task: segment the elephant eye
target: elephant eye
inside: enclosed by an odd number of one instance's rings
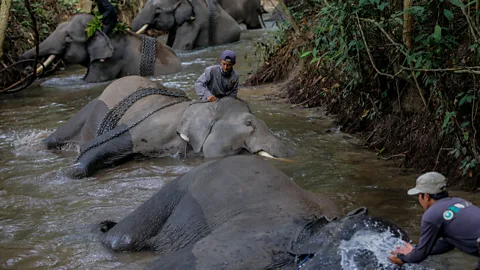
[[[252,124],[251,120],[247,120],[245,124],[247,125],[245,126],[251,126]]]

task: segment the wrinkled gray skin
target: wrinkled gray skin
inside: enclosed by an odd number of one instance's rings
[[[239,40],[241,29],[235,20],[223,10],[216,0],[206,0],[213,2],[215,7],[215,16],[216,20],[213,24],[209,23],[209,15],[210,13],[204,0],[148,0],[144,7],[134,20],[132,24],[132,30],[136,31],[146,24],[155,29],[169,32],[167,44],[176,50],[190,50],[195,48],[235,42]],[[214,44],[210,43],[209,34],[214,36]]]
[[[260,157],[252,156],[234,156],[203,164],[165,185],[160,191],[117,224],[111,221],[102,222],[102,231],[107,232],[101,236],[102,243],[110,249],[118,252],[148,250],[153,250],[159,253],[160,258],[153,262],[147,269],[296,269],[295,258],[301,259],[308,254],[316,255],[307,265],[309,269],[341,269],[338,263],[338,245],[342,239],[348,240],[357,230],[365,229],[380,233],[386,230],[401,231],[398,227],[384,220],[367,216],[365,209],[351,213],[344,218],[331,221],[327,216],[333,217],[339,214],[333,202],[318,194],[310,193],[301,189],[287,176]],[[325,268],[318,261],[333,261],[337,262]],[[374,258],[368,255],[358,259],[362,264]]]
[[[262,28],[261,16],[262,12],[262,8],[259,0],[217,0],[222,7],[231,17],[235,19],[237,23],[246,25],[247,29],[257,29]]]
[[[117,34],[111,34],[109,43],[102,31],[98,31],[88,40],[85,29],[93,17],[91,14],[81,13],[72,17],[70,21],[60,24],[52,34],[40,44],[40,57],[44,56],[55,55],[72,64],[79,64],[89,68],[85,78],[86,82],[95,82],[111,80],[130,75],[140,75],[141,43],[141,36],[133,33]],[[181,61],[172,49],[159,42],[156,42],[156,50],[155,75],[169,74],[178,72],[182,70]],[[35,57],[35,47],[21,55],[22,60]],[[105,62],[100,62],[99,59],[105,59]]]
[[[256,153],[263,150],[277,157],[284,157],[291,154],[291,150],[272,134],[266,124],[252,114],[246,103],[237,99],[226,97],[214,103],[185,101],[158,111],[136,126],[124,133],[93,148],[80,157],[78,161],[68,172],[72,177],[84,177],[92,174],[102,168],[120,163],[136,154],[153,157],[162,157],[180,154],[184,156],[201,155],[210,158],[239,154],[243,152]],[[155,95],[144,97],[132,105],[123,116],[115,129],[96,137],[96,132],[102,120],[108,112],[112,108],[125,97],[139,88],[166,88],[145,78],[137,76],[129,76],[117,80],[110,84],[99,97],[88,104],[56,131],[44,140],[48,148],[59,148],[66,144],[74,144],[81,145],[81,150],[98,143],[124,129],[159,107],[183,99],[178,97]],[[189,139],[188,143],[178,135],[183,134]],[[182,91],[174,89],[170,91]]]

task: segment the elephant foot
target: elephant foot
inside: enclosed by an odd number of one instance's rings
[[[65,175],[73,179],[79,179],[84,178],[88,176],[86,167],[81,163],[77,163],[70,166],[65,169]]]

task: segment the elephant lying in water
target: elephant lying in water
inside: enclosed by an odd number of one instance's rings
[[[89,103],[56,131],[44,140],[47,148],[60,148],[67,143],[81,145],[80,154],[75,165],[69,171],[72,177],[86,177],[105,167],[120,163],[137,153],[146,156],[162,157],[179,154],[186,155],[202,155],[208,158],[239,154],[245,151],[251,153],[264,151],[276,157],[282,157],[292,154],[290,150],[272,134],[264,122],[253,115],[246,103],[240,100],[228,97],[215,102],[190,102],[181,90],[166,88],[142,77],[136,76],[129,76],[117,80],[110,84],[99,97]]]
[[[241,28],[235,20],[228,14],[223,9],[216,0],[148,0],[141,12],[137,15],[132,24],[132,31],[139,31],[145,24],[156,29],[169,32],[168,36],[167,45],[176,50],[190,50],[195,48],[234,42],[240,39]]]
[[[390,233],[404,240],[408,240],[406,233],[399,227],[383,219],[367,216],[365,207],[354,211],[339,219],[328,219],[339,214],[335,206],[331,201],[320,196],[300,189],[290,178],[261,158],[253,156],[234,156],[203,164],[184,175],[166,184],[161,190],[118,223],[107,221],[101,223],[102,231],[101,242],[113,251],[128,251],[151,250],[157,251],[161,257],[150,265],[149,269],[295,269],[297,259],[310,258],[301,269],[341,269],[341,258],[339,250],[342,241],[347,241],[359,233]],[[353,254],[355,264],[374,266],[367,269],[378,269],[382,266],[374,257],[363,249]],[[385,266],[392,266],[387,260],[385,255]]]
[[[52,34],[40,44],[39,57],[51,55],[59,56],[68,63],[82,65],[88,68],[85,78],[86,82],[95,82],[111,80],[129,75],[139,75],[146,76],[168,74],[178,72],[182,70],[181,62],[173,50],[167,46],[148,37],[127,32],[123,33],[113,33],[108,40],[101,31],[98,31],[89,39],[85,30],[88,23],[92,20],[93,16],[85,13],[81,13],[72,17],[71,21],[60,24]],[[35,47],[21,55],[22,60],[35,57]]]

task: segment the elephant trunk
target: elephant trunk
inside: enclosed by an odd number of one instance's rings
[[[39,44],[39,57],[41,57],[49,55],[63,55],[65,50],[64,42],[63,38],[59,40],[58,33],[53,32],[49,37]],[[36,53],[36,49],[35,47],[25,52],[20,58],[21,60],[26,59],[31,59],[35,57]]]
[[[291,156],[293,152],[286,144],[277,138],[271,133],[266,125],[262,120],[258,120],[255,131],[246,143],[251,153],[257,153],[263,156],[269,157],[272,156],[278,158]]]
[[[132,31],[136,32],[138,31],[146,25],[149,25],[154,23],[155,17],[155,10],[156,10],[152,3],[152,1],[148,1],[144,7],[140,12],[135,18],[132,23]]]

